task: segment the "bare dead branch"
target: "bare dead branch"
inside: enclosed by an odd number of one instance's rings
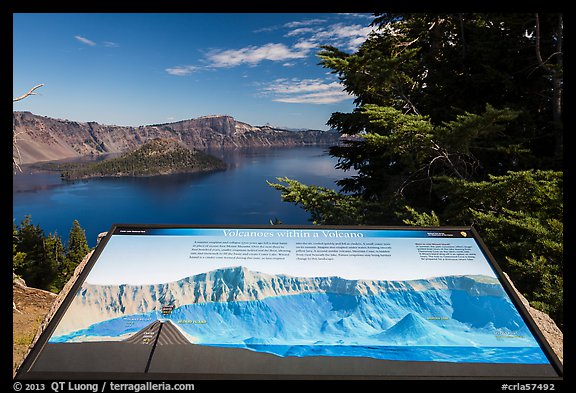
[[[21,96],[13,99],[13,102],[19,101],[24,99],[29,96],[34,95],[38,95],[34,91],[39,88],[45,85],[43,84],[39,84],[30,89],[28,92]]]
[[[21,171],[20,169],[19,162],[21,162],[21,155],[18,144],[19,141],[25,140],[24,138],[20,138],[19,135],[24,133],[22,131],[16,133],[14,129],[13,132],[13,163],[16,168],[17,169]]]
[[[21,161],[21,154],[18,146],[15,140],[13,140],[13,169],[18,170],[16,171],[22,172],[21,168],[19,164]]]
[[[17,141],[20,139],[16,137],[21,133],[16,133],[16,131],[13,127],[13,168],[21,172],[20,164],[21,160],[21,154],[18,145]],[[36,95],[35,90],[45,85],[43,83],[37,85],[33,87],[26,93],[19,97],[14,98],[12,102],[16,102],[24,99],[32,95]]]

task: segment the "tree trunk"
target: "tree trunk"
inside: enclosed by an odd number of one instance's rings
[[[563,21],[561,13],[558,16],[558,22],[552,34],[553,38],[556,43],[555,52],[550,55],[545,61],[542,57],[540,43],[541,39],[540,22],[539,14],[536,14],[535,19],[536,23],[535,30],[535,43],[536,55],[539,66],[550,74],[552,82],[552,123],[555,141],[554,152],[554,156],[557,160],[561,160],[563,155],[563,126],[562,119],[563,73],[562,46],[563,42]],[[552,58],[556,58],[556,64],[552,66],[549,62]]]

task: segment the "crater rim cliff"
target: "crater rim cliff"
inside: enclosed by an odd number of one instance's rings
[[[125,152],[136,148],[152,138],[176,138],[189,147],[200,150],[224,148],[265,147],[291,147],[311,145],[337,145],[341,137],[337,131],[307,130],[292,131],[267,125],[255,126],[239,121],[228,115],[209,115],[168,123],[134,126],[106,125],[94,121],[82,122],[39,115],[25,111],[13,111],[13,128],[18,137],[18,147],[21,164],[32,164],[44,161],[51,161]]]

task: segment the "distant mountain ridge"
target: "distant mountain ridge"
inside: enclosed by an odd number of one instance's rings
[[[296,277],[284,275],[273,275],[252,271],[244,267],[230,267],[216,270],[184,278],[175,282],[143,285],[97,285],[84,283],[71,305],[68,314],[68,319],[61,322],[58,328],[58,334],[65,334],[85,327],[86,323],[92,324],[126,315],[144,314],[161,309],[163,305],[169,304],[177,308],[193,304],[199,304],[261,301],[266,299],[306,294],[327,293],[357,297],[400,296],[404,293],[419,296],[427,291],[435,293],[458,291],[474,297],[501,297],[504,292],[496,279],[484,276],[447,276],[428,279],[400,281],[350,280],[338,277]],[[446,304],[441,307],[449,306],[452,300],[446,299]]]
[[[254,126],[235,120],[232,116],[220,115],[213,115],[175,122],[134,127],[128,126],[102,125],[96,122],[78,122],[36,115],[29,112],[21,112],[13,111],[13,127],[18,136],[18,145],[22,164],[110,153],[122,153],[136,148],[152,138],[176,138],[189,147],[198,149],[248,147],[275,147],[326,144],[337,144],[339,140],[339,132],[314,130],[292,131],[265,126]]]

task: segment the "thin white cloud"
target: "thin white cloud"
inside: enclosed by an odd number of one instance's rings
[[[310,39],[310,40],[303,39],[294,44],[294,48],[298,49],[299,50],[307,52],[313,49],[319,48],[319,46],[318,42]]]
[[[357,37],[349,40],[347,45],[348,49],[356,50],[360,45],[366,41],[366,38],[364,37]]]
[[[264,88],[263,90],[275,93],[290,94],[308,92],[312,92],[336,88],[340,88],[343,86],[336,82],[327,83],[321,79],[317,78],[315,79],[308,79],[300,80],[296,78],[289,79],[283,78],[277,79],[271,84]]]
[[[251,31],[254,33],[271,32],[280,28],[282,26],[278,25],[273,26],[264,27]]]
[[[323,104],[332,104],[341,102],[351,98],[347,93],[343,92],[336,92],[329,91],[325,92],[305,94],[301,95],[292,97],[279,97],[272,100],[276,102],[291,103]]]
[[[281,43],[270,43],[260,46],[251,46],[239,49],[221,50],[217,50],[210,52],[207,56],[211,67],[222,68],[229,68],[245,64],[253,66],[265,60],[274,61],[283,61],[302,58],[308,56],[308,50],[294,50]]]
[[[324,23],[327,20],[323,19],[308,19],[306,20],[289,22],[284,24],[283,27],[290,28],[298,28],[302,26],[307,26]]]
[[[317,48],[322,45],[332,45],[346,50],[355,51],[367,39],[369,35],[376,28],[369,26],[364,26],[360,24],[335,23],[327,26],[303,27],[296,28],[289,31],[285,34],[285,37],[300,37],[294,48],[305,49]]]
[[[368,19],[372,19],[375,17],[371,14],[365,13],[339,13],[338,15],[353,17],[357,18]]]
[[[76,35],[74,38],[84,44],[91,46],[96,46],[96,43],[93,41],[79,35]]]
[[[304,26],[308,26],[316,24],[320,24],[326,22],[326,19],[321,19],[315,18],[317,19],[307,19],[299,21],[295,21],[260,28],[253,31],[253,33],[271,32],[279,29],[286,28],[292,29],[297,28]]]
[[[191,65],[187,65],[185,66],[178,66],[165,69],[166,72],[171,75],[178,76],[187,76],[193,73],[198,70],[198,67]]]
[[[374,31],[374,28],[370,26],[364,26],[356,24],[348,25],[342,23],[338,23],[330,26],[327,28],[314,34],[310,39],[312,41],[331,44],[330,45],[345,47],[350,50],[356,50],[360,44],[364,42],[372,31]]]
[[[117,43],[109,41],[104,41],[103,43],[105,47],[112,48],[118,48],[120,45]]]
[[[286,34],[286,37],[301,35],[318,32],[320,30],[316,28],[305,27],[301,27],[303,28],[297,28],[290,31]]]
[[[215,49],[208,51],[200,61],[201,65],[177,66],[165,69],[170,75],[185,76],[202,69],[231,68],[246,65],[253,67],[258,65],[265,61],[278,62],[285,67],[291,67],[296,65],[296,60],[303,59],[315,54],[322,45],[331,45],[346,50],[355,51],[368,37],[375,28],[357,23],[343,23],[327,24],[329,19],[312,19],[300,20],[263,28],[257,31],[270,31],[278,29],[289,29],[283,34],[287,42],[272,42],[257,46],[253,45],[237,49]],[[349,16],[359,18],[361,14]]]
[[[339,83],[335,81],[330,82],[322,79],[306,79],[300,80],[296,78],[290,79],[280,78],[261,89],[262,94],[272,97],[272,100],[276,102],[293,103],[322,104],[331,104],[341,102],[352,98],[353,97],[343,90],[343,86]]]

